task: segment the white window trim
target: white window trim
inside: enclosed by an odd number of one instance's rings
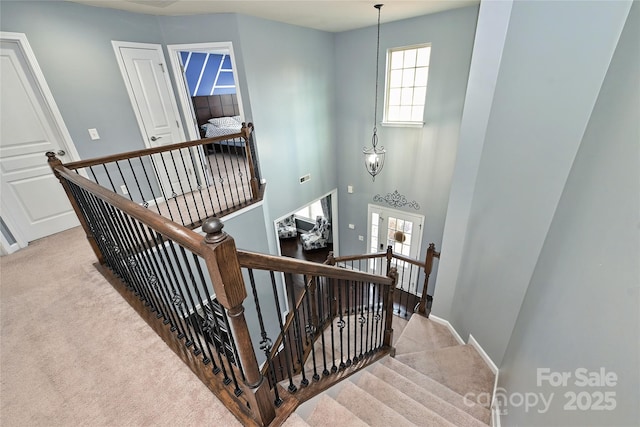
[[[423,128],[427,122],[423,121],[392,121],[386,120],[387,117],[389,89],[388,87],[389,71],[390,52],[394,50],[406,50],[426,46],[432,47],[432,42],[422,43],[394,48],[387,49],[386,54],[385,72],[384,91],[383,120],[380,124],[384,127],[393,127],[400,128],[398,127],[411,128]],[[426,112],[426,97],[423,106]],[[427,96],[428,94],[429,83],[427,84]],[[431,61],[429,61],[429,70],[431,67]]]

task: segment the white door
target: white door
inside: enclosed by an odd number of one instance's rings
[[[368,209],[368,243],[369,253],[382,252],[391,246],[394,254],[400,254],[413,259],[418,259],[420,252],[424,220],[424,216],[369,204]],[[417,267],[411,268],[410,264],[404,261],[393,260],[392,265],[398,269],[399,276],[398,287],[412,292],[417,290]]]
[[[123,77],[147,147],[155,147],[183,142],[185,137],[179,121],[177,107],[169,79],[161,45],[121,42],[114,41],[113,44]],[[197,187],[197,180],[194,173],[194,166],[190,150],[183,150],[154,156],[155,167],[165,196],[170,197],[190,192]]]
[[[78,158],[69,135],[33,53],[24,34],[10,33],[0,33],[1,43],[0,67],[0,188],[2,195],[2,219],[12,236],[3,236],[3,245],[23,247],[29,242],[79,225],[77,218],[60,183],[51,172],[45,153],[49,151],[56,152],[65,163]],[[16,249],[5,248],[8,253]]]

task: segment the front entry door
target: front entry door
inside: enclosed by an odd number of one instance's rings
[[[27,242],[80,225],[62,187],[50,170],[45,153],[53,150],[65,163],[77,159],[70,138],[45,80],[24,34],[10,33],[0,33],[1,44],[0,63],[0,190],[2,194],[2,218],[14,239],[9,245],[18,244],[16,249],[3,248],[8,252],[26,246]],[[4,236],[3,243],[7,244]]]
[[[369,204],[368,209],[368,243],[369,253],[383,252],[391,245],[394,254],[399,254],[417,260],[420,254],[424,220],[424,216]],[[391,264],[399,270],[398,287],[417,292],[416,274],[411,274],[409,262],[394,260]]]
[[[146,144],[149,148],[183,142],[185,137],[179,121],[177,107],[168,76],[161,45],[120,42],[114,41],[113,44],[120,67]],[[154,165],[165,197],[170,198],[194,190],[197,186],[192,157],[188,149],[154,156]]]

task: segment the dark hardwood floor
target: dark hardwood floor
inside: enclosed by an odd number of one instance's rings
[[[309,251],[304,251],[298,234],[296,238],[280,239],[281,254],[285,256],[314,262],[323,263],[327,258],[329,252],[333,250],[333,246],[330,242],[327,248],[317,249]]]

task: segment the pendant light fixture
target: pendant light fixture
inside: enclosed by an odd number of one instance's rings
[[[374,121],[372,141],[372,147],[368,148],[366,146],[363,150],[365,165],[368,172],[372,177],[374,182],[376,176],[380,173],[384,165],[386,150],[382,147],[378,147],[377,126],[377,114],[378,92],[379,63],[380,43],[380,14],[383,4],[377,4],[374,6],[378,11],[377,36],[376,59],[375,97],[374,112]]]

